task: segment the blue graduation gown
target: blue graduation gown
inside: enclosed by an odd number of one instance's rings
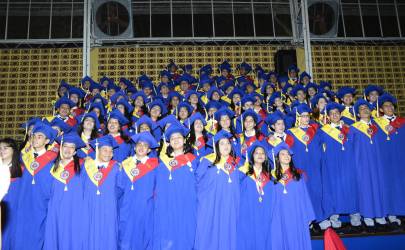
[[[197,158],[198,162],[202,157],[204,157],[209,154],[212,153],[212,149],[208,147],[204,141],[203,142],[203,137],[201,137],[197,140],[199,141],[193,145],[193,154],[198,157]]]
[[[120,194],[118,191],[117,184],[117,180],[120,167],[118,163],[112,160],[106,169],[110,169],[108,174],[104,174],[102,183],[97,187],[94,181],[94,172],[86,169],[87,162],[93,160],[86,160],[82,167],[81,176],[83,179],[84,197],[82,230],[79,232],[83,234],[84,241],[83,249],[118,249],[118,201]],[[94,169],[98,169],[96,165]]]
[[[306,182],[310,198],[315,210],[315,218],[317,222],[321,221],[325,218],[324,211],[322,205],[322,192],[321,164],[321,152],[322,148],[319,134],[317,131],[310,142],[307,146],[308,151],[306,150],[306,146],[301,142],[297,136],[292,133],[292,128],[286,132],[294,137],[294,143],[291,148],[294,153],[292,157],[295,166],[303,170],[307,176],[308,181]],[[307,132],[308,128],[305,128],[303,130]]]
[[[154,216],[153,249],[173,249],[177,250],[188,249],[192,249],[194,244],[196,224],[196,209],[197,205],[196,188],[196,182],[194,174],[198,163],[196,159],[191,161],[191,167],[186,164],[178,165],[174,170],[170,172],[168,166],[164,163],[165,155],[160,158],[163,162],[159,164],[156,170],[156,180],[154,206]]]
[[[239,186],[241,173],[238,169],[239,159],[235,162],[232,173],[230,175],[222,168],[218,169],[213,163],[216,154],[212,154],[201,160],[196,172],[197,184],[197,195],[198,199],[197,210],[197,225],[194,249],[198,250],[211,249],[236,249],[236,228],[239,206]]]
[[[64,169],[70,169],[69,177],[71,177],[66,184],[61,181],[65,181],[60,178],[62,172],[58,173],[59,167],[55,173],[52,168],[54,178],[52,179],[51,196],[48,207],[45,231],[45,238],[44,249],[52,250],[57,249],[61,250],[65,249],[67,250],[82,249],[83,239],[81,234],[83,218],[82,219],[83,207],[83,183],[79,173],[74,173],[74,164],[72,160]]]
[[[382,161],[381,170],[385,180],[383,188],[384,189],[385,203],[388,215],[405,215],[405,198],[404,194],[405,186],[405,156],[404,152],[405,144],[405,119],[401,117],[397,117],[391,124],[391,131],[387,131],[385,122],[388,123],[389,121],[382,117],[380,118],[376,118],[376,122],[379,126],[379,130],[376,136],[380,139],[376,140],[381,142],[381,153]],[[382,120],[382,122],[377,122],[378,120]]]
[[[358,201],[359,211],[362,216],[369,218],[381,217],[386,216],[384,209],[384,204],[385,204],[383,192],[384,180],[384,176],[381,170],[382,165],[380,152],[383,144],[378,138],[377,136],[373,136],[371,139],[363,132],[354,126],[368,126],[359,121],[353,124],[350,128],[348,135],[348,140],[353,142],[353,164],[352,164],[356,178],[358,194]]]
[[[286,186],[287,194],[283,193],[283,185],[279,183],[273,186],[272,198],[271,202],[273,207],[273,211],[270,229],[271,231],[271,249],[288,249],[301,250],[312,249],[309,228],[310,223],[315,217],[310,197],[305,184],[304,176],[303,175],[299,181],[291,180]]]
[[[20,182],[20,193],[18,201],[18,207],[16,215],[16,224],[15,235],[12,237],[15,244],[14,249],[43,249],[47,210],[48,208],[48,203],[51,196],[52,178],[50,170],[53,165],[53,161],[56,157],[57,153],[48,151],[37,158],[37,161],[43,161],[46,163],[38,167],[34,177],[30,172],[32,168],[29,166],[36,166],[27,162],[23,163],[25,167]],[[30,167],[30,171],[26,169]]]
[[[271,249],[271,228],[270,228],[273,210],[274,207],[272,203],[272,193],[275,185],[270,181],[265,184],[263,188],[263,194],[260,195],[254,179],[250,176],[245,176],[241,182],[240,195],[240,210],[237,228],[237,249],[245,250],[249,250],[253,249],[258,250],[267,250]]]
[[[352,214],[358,212],[357,203],[357,188],[355,175],[352,174],[353,168],[352,164],[353,158],[353,150],[351,141],[344,140],[343,145],[335,138],[333,136],[340,131],[341,136],[348,133],[348,127],[344,127],[340,130],[331,127],[329,124],[319,130],[322,146],[322,170],[323,198],[323,206],[326,217],[336,214]]]
[[[117,184],[122,193],[119,202],[119,249],[131,249],[135,250],[140,249],[151,249],[152,244],[153,222],[153,192],[154,188],[156,167],[158,163],[157,159],[149,158],[147,162],[141,166],[137,166],[138,171],[134,170],[137,163],[133,161],[134,157],[129,157],[122,163],[123,167],[118,176],[118,180]]]
[[[115,137],[114,138],[119,145],[118,147],[113,150],[113,160],[118,161],[116,162],[121,162],[127,158],[130,155],[131,151],[131,144],[127,143],[119,136]]]
[[[9,189],[7,193],[4,197],[1,203],[2,215],[3,224],[2,225],[2,249],[7,250],[14,249],[14,243],[12,238],[15,234],[16,218],[17,220],[16,213],[17,215],[18,200],[20,192],[20,184],[21,178],[12,178],[10,184]]]

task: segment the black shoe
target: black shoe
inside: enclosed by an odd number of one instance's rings
[[[375,228],[377,233],[379,233],[390,232],[391,230],[391,229],[388,224],[389,223],[385,224],[375,223]]]
[[[369,234],[375,234],[377,231],[377,229],[375,225],[373,226],[367,226],[367,224],[364,228],[365,232]]]
[[[401,225],[397,222],[388,222],[387,225],[388,230],[391,232],[398,232],[402,230]]]
[[[350,232],[348,233],[353,234],[360,234],[366,231],[365,229],[365,225],[362,224],[358,226],[354,226],[350,224],[349,228]]]

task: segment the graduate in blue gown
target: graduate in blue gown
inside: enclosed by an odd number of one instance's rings
[[[48,206],[47,217],[45,231],[44,249],[65,249],[67,250],[82,249],[83,239],[80,231],[82,227],[83,199],[83,184],[80,176],[81,166],[80,168],[81,161],[77,155],[78,150],[86,145],[76,133],[72,132],[61,136],[56,139],[61,148],[58,156],[55,160],[54,165],[50,171],[53,178],[51,190],[51,195]]]
[[[297,122],[298,122],[297,126],[288,130],[287,133],[294,137],[294,143],[291,148],[294,153],[293,157],[294,163],[307,173],[308,179],[307,183],[308,191],[315,209],[316,221],[321,222],[324,218],[324,212],[322,206],[322,190],[321,167],[321,144],[317,124],[310,124],[310,115],[311,111],[308,105],[304,104],[300,104],[295,108]]]
[[[405,118],[399,116],[395,114],[395,108],[397,104],[397,99],[388,93],[385,93],[378,98],[379,111],[382,111],[380,115],[376,118],[374,120],[378,127],[378,131],[377,136],[382,138],[377,140],[382,143],[381,154],[383,165],[382,165],[385,182],[384,185],[384,192],[389,221],[401,224],[401,222],[395,215],[405,216],[405,197],[402,192],[405,190],[405,155],[403,150],[405,147]]]
[[[364,221],[370,230],[375,226],[374,219],[375,217],[378,224],[387,224],[385,219],[386,213],[383,188],[385,184],[384,175],[382,170],[381,151],[383,145],[381,139],[375,135],[378,133],[378,126],[371,119],[371,113],[372,107],[368,102],[363,99],[359,99],[354,106],[355,111],[360,120],[351,125],[348,135],[348,140],[353,143],[353,172],[356,177],[357,188],[358,192],[358,201],[357,199],[360,214],[364,217]]]
[[[266,146],[261,142],[255,142],[249,147],[248,152],[249,162],[238,169],[246,175],[243,179],[240,186],[240,209],[237,227],[237,249],[244,249],[248,250],[252,249],[261,250],[267,250],[271,249],[271,230],[270,228],[273,210],[272,198],[272,194],[274,186],[270,179],[270,166],[269,159],[266,152]]]
[[[200,160],[200,158],[205,156],[212,152],[211,148],[207,146],[209,137],[205,129],[205,127],[207,124],[204,117],[198,112],[196,112],[188,118],[185,122],[185,126],[189,128],[190,130],[190,134],[188,140],[189,142],[192,146],[193,150],[193,154],[197,156],[198,160]]]
[[[347,141],[347,135],[349,131],[349,126],[344,123],[341,119],[341,113],[344,109],[344,106],[334,102],[330,102],[325,106],[330,123],[324,125],[319,130],[322,146],[322,172],[323,194],[323,206],[325,211],[325,215],[330,218],[331,227],[337,228],[341,227],[342,223],[339,219],[339,214],[350,214],[352,226],[357,227],[361,225],[360,217],[356,203],[357,199],[356,182],[355,176],[351,174],[352,170],[353,151],[351,141]]]
[[[298,169],[294,165],[292,158],[293,153],[287,144],[281,142],[274,150],[274,159],[276,167],[272,170],[272,174],[275,184],[272,188],[273,189],[271,202],[273,207],[272,219],[270,227],[271,235],[271,249],[285,249],[303,250],[312,249],[309,229],[309,225],[315,217],[309,193],[305,183],[306,176]]]
[[[90,144],[96,152],[96,159],[86,158],[82,167],[81,176],[83,180],[84,191],[83,200],[83,209],[82,216],[83,220],[81,233],[83,237],[83,249],[118,249],[118,202],[120,195],[117,188],[117,181],[120,170],[120,164],[116,161],[112,160],[113,156],[113,149],[118,147],[115,139],[109,135],[91,141]]]
[[[1,202],[2,232],[2,249],[7,250],[14,249],[14,243],[12,237],[15,235],[16,217],[18,201],[22,171],[20,163],[20,155],[18,145],[16,141],[10,138],[0,139],[0,148],[1,152],[0,156],[2,164],[1,167],[5,167],[10,173],[10,185],[8,189],[7,193],[3,198]]]
[[[344,110],[341,112],[342,118],[341,118],[344,123],[350,126],[351,125],[355,122],[356,122],[356,116],[353,107],[354,97],[356,93],[356,89],[351,87],[346,86],[342,86],[338,91],[336,95],[340,102],[344,107]]]
[[[100,123],[97,117],[97,114],[93,111],[91,112],[87,112],[82,115],[76,117],[77,120],[79,125],[77,131],[77,133],[86,145],[85,147],[78,149],[78,152],[80,156],[88,155],[93,151],[91,147],[88,143],[99,136],[98,132],[100,128]]]
[[[231,142],[231,134],[222,130],[215,135],[210,143],[215,147],[214,153],[207,156],[202,159],[196,172],[198,205],[197,212],[197,228],[194,249],[198,250],[209,249],[236,249],[237,238],[236,229],[239,206],[239,190],[240,176],[244,175],[238,169],[241,163],[239,158],[235,157]]]
[[[22,153],[22,163],[24,167],[23,173],[20,182],[20,193],[18,203],[18,207],[16,215],[16,224],[15,235],[13,235],[14,249],[42,249],[44,242],[45,227],[48,204],[51,195],[52,181],[53,177],[49,172],[58,153],[56,148],[47,151],[46,146],[52,143],[58,132],[44,123],[40,122],[35,125],[32,131],[33,135],[30,150],[24,150]]]
[[[150,157],[151,150],[160,146],[153,136],[148,132],[141,132],[130,137],[135,144],[135,154],[122,162],[122,169],[119,174],[117,186],[123,194],[119,201],[119,249],[151,249],[152,245],[153,221],[153,193],[155,181],[155,172],[158,165],[158,158]]]
[[[194,244],[196,224],[196,210],[197,202],[196,191],[195,170],[198,165],[196,156],[191,153],[191,147],[185,144],[185,139],[189,131],[181,125],[173,124],[166,130],[164,135],[169,144],[165,152],[162,151],[160,157],[161,162],[157,168],[156,173],[155,197],[154,204],[153,249],[174,249],[178,250],[187,249],[192,249]]]
[[[122,127],[128,124],[128,119],[117,109],[109,113],[107,121],[107,134],[111,135],[115,140],[118,146],[114,149],[114,153],[113,160],[118,161],[116,162],[121,162],[127,158],[130,154],[131,150],[131,146],[128,142],[128,138],[122,130]]]

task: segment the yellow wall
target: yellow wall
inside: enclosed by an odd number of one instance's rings
[[[57,85],[63,79],[74,85],[78,85],[82,72],[82,57],[80,48],[57,48],[53,49],[24,49],[0,50],[0,137],[9,136],[21,139],[24,131],[17,127],[30,117],[50,115],[52,111],[52,102],[55,98]],[[193,64],[195,69],[209,63],[215,66],[227,58],[233,66],[245,59],[248,63],[261,65],[268,70],[274,68],[274,53],[280,49],[290,49],[290,46],[274,45],[269,46],[261,45],[252,46],[190,46],[106,47],[96,48],[91,51],[91,70],[93,79],[98,79],[105,75],[117,80],[122,76],[132,79],[144,72],[156,79],[159,71],[167,65],[169,59],[174,59],[178,65]],[[399,100],[401,112],[405,112],[405,55],[405,46],[368,46],[318,45],[313,47],[313,72],[315,82],[322,80],[330,80],[336,88],[343,85],[350,85],[361,89],[369,83],[379,84],[396,96]],[[302,62],[302,54],[297,50],[298,62]]]

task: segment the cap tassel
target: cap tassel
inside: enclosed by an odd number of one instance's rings
[[[65,185],[64,190],[65,192],[69,190],[68,189],[67,185]]]
[[[343,152],[345,149],[345,148],[343,144],[342,145],[342,148],[341,148]]]
[[[288,193],[286,189],[285,185],[283,185],[283,194],[287,194]]]
[[[35,185],[35,180],[33,175],[32,184],[33,185]]]
[[[172,180],[172,178],[173,180],[171,171],[170,169],[169,180]]]
[[[378,98],[380,97],[377,97],[376,104],[376,116],[379,117],[380,116],[379,113],[379,103]]]
[[[275,156],[274,152],[274,148],[272,148],[272,154],[273,168],[274,170],[276,167]]]
[[[228,183],[232,183],[232,181],[229,174],[228,175]]]
[[[134,190],[134,187],[132,182],[131,185],[131,191]]]
[[[101,194],[97,186],[97,190],[96,194],[99,195]]]
[[[306,146],[305,151],[308,152],[309,151],[307,145]]]

